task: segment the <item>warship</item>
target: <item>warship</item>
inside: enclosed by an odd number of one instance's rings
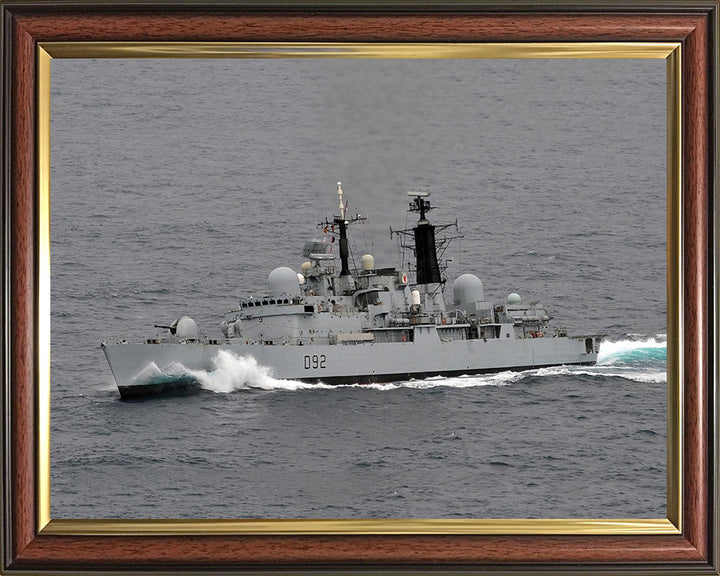
[[[240,298],[235,307],[225,314],[217,338],[201,337],[195,320],[184,315],[170,325],[154,325],[168,332],[135,343],[125,340],[101,343],[122,399],[199,386],[192,371],[214,371],[219,355],[230,353],[268,368],[273,378],[330,384],[362,384],[522,370],[561,365],[595,365],[603,335],[569,335],[562,327],[549,328],[550,314],[540,303],[527,303],[516,293],[509,294],[502,305],[486,301],[482,280],[465,272],[452,283],[452,300],[445,301],[446,267],[440,259],[449,239],[442,234],[450,225],[433,225],[427,218],[432,207],[427,192],[410,192],[409,212],[419,215],[415,227],[389,232],[402,238],[400,244],[414,254],[414,265],[378,269],[371,254],[359,258],[360,266],[352,268],[348,232],[352,225],[366,218],[348,215],[341,183],[337,183],[339,214],[318,224],[331,242],[306,242],[299,271],[283,266],[269,272],[266,293]],[[339,272],[336,257],[328,246],[339,246]]]

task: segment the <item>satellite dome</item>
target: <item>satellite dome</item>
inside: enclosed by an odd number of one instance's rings
[[[484,301],[484,291],[482,281],[476,276],[472,274],[463,274],[455,280],[453,286],[454,304],[463,308],[467,308],[466,304],[480,302]]]
[[[366,254],[361,257],[361,264],[364,271],[372,271],[375,267],[374,262],[374,258],[371,254]]]
[[[196,323],[193,319],[187,316],[183,316],[177,321],[175,331],[176,336],[180,339],[198,339],[198,331]]]
[[[520,295],[516,293],[512,293],[510,294],[509,294],[506,301],[508,305],[516,305],[521,303],[522,301]]]
[[[297,273],[292,269],[288,267],[278,267],[269,274],[267,282],[271,297],[293,297],[300,296],[300,287]]]

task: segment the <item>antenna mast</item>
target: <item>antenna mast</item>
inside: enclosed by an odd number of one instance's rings
[[[340,276],[350,276],[351,274],[349,268],[349,245],[347,235],[347,227],[348,223],[345,218],[345,208],[343,200],[343,194],[341,186],[341,182],[337,182],[338,190],[340,213],[340,218],[335,220],[339,227],[340,238],[339,239],[339,246],[341,262],[341,269]]]
[[[405,237],[413,237],[414,243],[401,243],[402,248],[412,248],[415,254],[416,264],[416,281],[418,285],[438,284],[442,285],[444,281],[442,274],[446,267],[440,265],[439,259],[443,254],[447,246],[453,237],[443,237],[436,240],[436,232],[442,231],[454,225],[457,229],[457,221],[453,224],[432,225],[427,219],[426,213],[432,209],[430,201],[426,199],[430,194],[425,191],[411,191],[406,193],[414,199],[409,205],[408,211],[420,214],[416,227],[409,230],[390,230],[391,235],[399,234]]]
[[[430,194],[425,192],[408,192],[408,195],[414,196],[414,200],[410,204],[409,211],[418,212],[420,216],[417,225],[413,230],[415,242],[416,264],[416,279],[418,284],[440,284],[442,280],[437,257],[435,237],[435,227],[426,220],[426,212],[432,208],[429,201],[425,199]]]
[[[352,275],[350,271],[349,264],[350,253],[348,236],[347,233],[349,225],[356,222],[366,220],[360,213],[348,219],[347,202],[343,198],[342,184],[338,181],[337,186],[337,190],[339,202],[340,215],[334,215],[332,221],[326,220],[318,225],[323,227],[326,234],[329,226],[332,225],[333,242],[337,234],[339,238],[339,250],[341,262],[341,268],[340,277],[348,277],[346,284],[351,287],[353,284]]]
[[[341,182],[337,182],[339,200],[340,218],[345,221],[345,209],[343,199],[343,192],[341,186]]]

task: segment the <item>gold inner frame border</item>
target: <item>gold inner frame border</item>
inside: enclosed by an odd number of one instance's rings
[[[680,337],[683,318],[682,285],[682,145],[681,44],[664,42],[511,43],[416,43],[408,44],[353,43],[126,42],[40,42],[38,46],[37,73],[38,126],[37,174],[38,190],[38,301],[37,466],[38,532],[50,535],[273,535],[323,534],[344,535],[373,534],[433,535],[448,534],[563,535],[624,535],[681,534],[683,457],[682,450],[683,421],[682,344]],[[334,520],[140,520],[50,519],[50,174],[51,60],[55,58],[420,58],[424,59],[479,58],[548,58],[665,59],[667,63],[667,307],[668,311],[667,370],[667,519],[483,519],[461,520],[428,519]]]

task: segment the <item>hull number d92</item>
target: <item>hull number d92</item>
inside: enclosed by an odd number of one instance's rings
[[[323,353],[323,355],[304,355],[304,367],[306,370],[311,369],[326,369],[326,357]]]

